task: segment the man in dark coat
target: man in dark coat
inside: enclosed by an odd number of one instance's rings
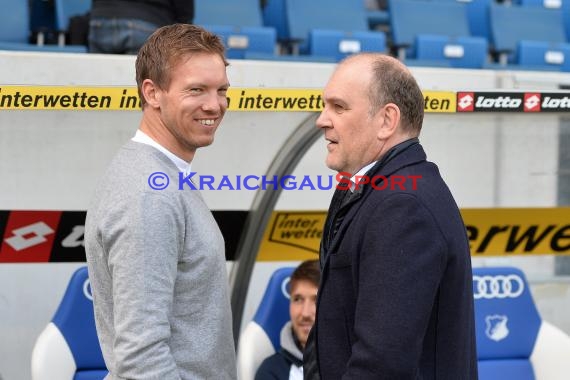
[[[318,294],[316,322],[305,351],[305,379],[406,379],[477,380],[477,370],[470,252],[465,228],[457,206],[436,165],[428,161],[418,138],[423,120],[424,101],[422,93],[412,75],[402,63],[386,55],[366,53],[352,56],[339,64],[323,92],[324,108],[317,122],[328,144],[327,166],[339,172],[340,183],[331,203],[321,244],[322,279]]]

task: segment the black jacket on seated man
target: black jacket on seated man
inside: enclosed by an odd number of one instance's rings
[[[282,329],[280,333],[280,339],[281,347],[280,351],[265,359],[260,366],[256,373],[255,380],[288,380],[302,375],[303,358],[299,343],[293,333],[292,323],[289,321]]]

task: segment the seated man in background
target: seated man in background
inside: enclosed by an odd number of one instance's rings
[[[285,324],[281,331],[280,338],[281,347],[280,351],[264,360],[257,372],[255,380],[266,380],[270,379],[283,380],[303,379],[303,351],[309,333],[314,323],[315,318],[317,293],[320,279],[320,268],[317,260],[303,261],[294,271],[290,279],[290,321]]]

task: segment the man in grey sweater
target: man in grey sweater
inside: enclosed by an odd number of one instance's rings
[[[219,38],[199,27],[186,24],[175,24],[158,29],[140,50],[136,63],[136,79],[143,110],[142,121],[134,138],[125,144],[115,157],[99,185],[87,214],[85,239],[89,273],[93,294],[97,330],[106,364],[110,372],[107,379],[236,379],[236,371],[223,237],[200,193],[188,186],[178,191],[179,178],[187,176],[197,149],[213,142],[215,132],[227,108],[226,90],[229,86],[223,45]]]

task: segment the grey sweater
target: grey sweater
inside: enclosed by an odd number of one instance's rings
[[[97,190],[92,204],[87,213],[85,238],[88,266],[93,295],[97,330],[106,364],[110,372],[108,379],[236,379],[235,357],[223,238],[213,217],[198,191],[188,189],[178,190],[178,170],[171,160],[151,146],[129,141],[122,148],[112,162]],[[164,190],[150,189],[148,178],[153,172],[164,172],[170,179],[170,185]]]

